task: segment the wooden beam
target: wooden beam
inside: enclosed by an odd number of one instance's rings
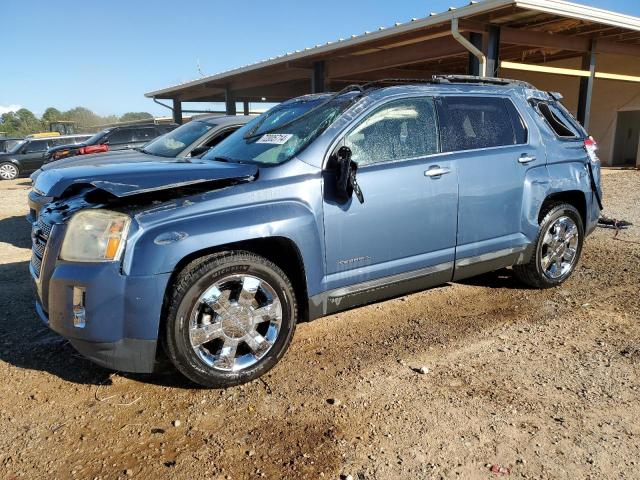
[[[608,40],[599,40],[597,46],[596,53],[611,54],[624,55],[640,57],[640,45],[634,44],[626,44],[612,41]]]
[[[218,96],[224,97],[225,90],[223,88],[213,87],[199,87],[193,87],[186,90],[180,95],[179,99],[183,102],[193,101],[196,99],[205,97]]]
[[[501,28],[500,39],[503,44],[510,44],[521,45],[530,47],[547,48],[563,50],[570,50],[587,53],[590,49],[590,40],[586,38],[572,37],[541,32],[508,28]]]
[[[262,86],[266,86],[287,81],[292,81],[305,79],[309,80],[311,77],[311,71],[306,69],[298,68],[283,68],[278,68],[246,74],[236,80],[231,82],[231,87],[234,91],[239,90],[243,90]]]
[[[328,62],[328,78],[338,78],[366,72],[419,63],[460,54],[467,54],[466,50],[451,37],[444,37],[433,40],[391,49],[364,55],[333,59]]]
[[[577,36],[571,36],[534,31],[513,29],[503,27],[501,30],[501,42],[505,44],[511,44],[531,47],[546,48],[562,50],[568,50],[585,53],[589,53],[591,46],[591,39]],[[616,54],[634,56],[640,56],[640,45],[617,42],[609,40],[599,40],[596,53]]]
[[[395,68],[391,69],[387,69],[374,71],[358,74],[352,76],[340,78],[339,81],[343,82],[360,83],[364,83],[370,81],[376,81],[388,79],[405,79],[426,80],[431,79],[432,75],[444,73],[443,72],[435,68],[427,70],[411,70]]]
[[[234,92],[236,98],[252,101],[261,101],[262,97],[266,98],[265,102],[279,101],[310,93],[311,87],[309,79],[304,81],[288,82],[272,85],[268,87],[258,87]]]

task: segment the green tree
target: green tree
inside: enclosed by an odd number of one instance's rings
[[[153,119],[153,117],[150,113],[146,112],[128,112],[124,114],[119,118],[119,122],[128,122],[142,120]]]
[[[62,120],[74,121],[79,128],[84,128],[97,125],[104,123],[104,119],[90,110],[84,107],[79,106],[67,111],[63,113]]]
[[[61,120],[62,116],[62,112],[54,107],[50,107],[45,110],[45,111],[42,116],[42,121],[47,123]]]
[[[3,114],[0,118],[0,129],[9,135],[24,136],[29,134],[38,132],[43,130],[43,126],[42,121],[37,118],[32,112],[27,109],[23,108],[15,112],[10,112]]]

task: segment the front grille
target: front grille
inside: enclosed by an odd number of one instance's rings
[[[33,224],[32,231],[32,249],[31,266],[37,278],[39,278],[41,271],[42,261],[46,248],[47,242],[52,230],[52,226],[44,222],[39,218],[38,221]]]
[[[40,258],[34,253],[33,255],[32,253],[31,264],[32,266],[34,271],[37,275],[39,277],[41,266],[41,258]]]

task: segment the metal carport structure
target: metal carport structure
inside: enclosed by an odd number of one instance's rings
[[[175,121],[182,121],[182,102],[225,102],[227,114],[236,114],[236,102],[242,102],[247,113],[250,102],[277,102],[306,93],[336,90],[350,83],[393,78],[425,79],[434,74],[480,74],[485,71],[488,76],[518,77],[523,71],[575,77],[578,82],[576,112],[581,122],[588,125],[595,79],[600,78],[609,81],[640,82],[640,71],[633,76],[619,71],[601,70],[598,64],[599,55],[621,55],[640,58],[640,18],[558,0],[487,0],[407,22],[292,52],[242,67],[147,93],[150,98],[171,100]],[[580,62],[568,69],[561,61],[576,60]]]

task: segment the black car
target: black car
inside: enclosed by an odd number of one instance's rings
[[[1,138],[0,139],[0,153],[6,153],[10,151],[15,145],[23,140],[23,138],[15,138],[3,137]]]
[[[178,124],[158,124],[151,123],[147,124],[126,125],[106,128],[95,134],[81,144],[75,145],[61,145],[55,148],[50,149],[45,159],[45,163],[77,155],[129,149],[143,146],[151,140],[176,128]]]
[[[43,138],[27,138],[14,145],[12,149],[6,153],[0,153],[0,180],[12,180],[22,174],[32,172],[40,168],[43,164],[45,159],[45,155],[49,149],[62,145],[76,145],[86,140],[90,135],[73,135],[69,136],[55,136]]]

